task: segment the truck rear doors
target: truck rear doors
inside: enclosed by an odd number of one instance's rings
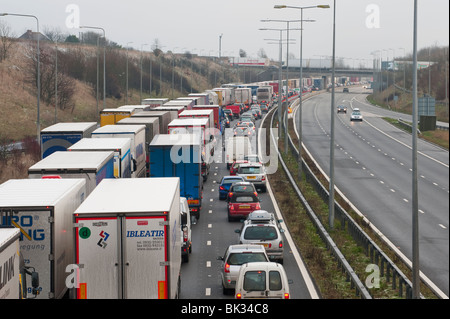
[[[166,216],[123,216],[121,217],[76,217],[76,261],[79,266],[79,288],[77,294],[78,299],[91,299],[100,298],[104,299],[131,298],[136,299],[144,298],[159,299],[168,298],[167,246],[168,240],[166,230]]]

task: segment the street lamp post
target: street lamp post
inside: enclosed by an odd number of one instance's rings
[[[299,135],[298,144],[299,151],[298,162],[299,176],[301,179],[302,171],[302,106],[303,84],[303,71],[302,54],[303,40],[302,42],[303,36],[303,21],[309,22],[313,22],[315,20],[303,20],[303,10],[313,8],[329,8],[329,5],[320,5],[303,7],[280,5],[276,5],[273,7],[277,9],[288,8],[301,9],[301,20],[300,18],[301,25],[300,30],[301,28],[300,43],[300,68],[299,91],[299,118],[298,131]]]
[[[336,0],[334,0],[333,11],[333,38],[332,61],[332,86],[331,109],[330,113],[331,115],[331,128],[330,151],[330,171],[329,194],[329,226],[332,230],[334,227],[334,219],[335,215],[334,198],[334,138],[335,140],[334,131],[334,124],[335,94],[335,51],[335,36],[336,4]]]
[[[142,100],[142,70],[143,62],[143,58],[142,54],[143,48],[145,45],[149,45],[147,44],[142,44],[141,46],[140,63],[140,103]]]
[[[418,203],[418,190],[417,167],[417,134],[418,116],[417,79],[417,4],[418,0],[414,0],[414,15],[413,38],[413,63],[412,67],[413,77],[413,89],[412,87],[413,109],[412,142],[412,219],[412,246],[413,250],[412,271],[412,296],[415,300],[420,298],[420,284],[419,261],[419,236]]]
[[[126,103],[128,106],[128,91],[129,87],[128,76],[128,56],[129,44],[133,43],[134,42],[129,42],[127,43],[126,52]]]
[[[287,31],[287,29],[280,29],[262,28],[258,29],[261,30],[265,30],[280,31],[279,48],[279,72],[278,83],[279,81],[278,90],[278,98],[277,103],[279,108],[278,111],[278,137],[282,136],[281,135],[281,131],[282,127],[281,128],[282,118],[282,108],[281,104],[282,90],[282,31]],[[290,41],[291,40],[287,38],[286,42]]]
[[[0,16],[11,16],[28,17],[36,19],[37,27],[37,124],[37,140],[39,147],[40,145],[40,95],[41,91],[40,70],[40,51],[39,40],[40,36],[39,29],[39,21],[37,17],[33,15],[24,14],[8,13],[0,13]]]
[[[285,142],[285,154],[287,154],[288,150],[288,94],[289,62],[289,42],[287,42],[286,64],[286,101],[284,111],[284,120]],[[290,22],[300,22],[300,20],[261,20],[261,22],[286,22],[287,24],[287,39],[289,39],[289,31],[290,27],[289,26]],[[281,122],[279,122],[279,125],[281,125]],[[279,92],[280,90],[282,88],[279,88]],[[279,101],[278,104],[280,105]]]
[[[100,27],[92,26],[80,26],[80,28],[93,29],[101,30],[103,32],[104,42],[105,40],[103,51],[103,108],[106,108],[106,33],[104,29]],[[98,109],[97,112],[98,114]]]

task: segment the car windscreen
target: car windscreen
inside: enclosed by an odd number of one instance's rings
[[[246,252],[242,253],[231,253],[227,261],[228,265],[240,265],[251,262],[268,262],[267,258],[265,254],[261,252],[260,253],[252,252]]]
[[[261,172],[261,167],[246,166],[242,166],[240,167],[239,168],[239,174],[260,174]]]
[[[274,240],[278,238],[278,235],[276,230],[275,227],[271,226],[262,226],[254,225],[256,226],[246,227],[244,234],[244,239],[247,240]]]

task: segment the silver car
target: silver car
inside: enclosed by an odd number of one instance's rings
[[[223,294],[232,294],[235,287],[236,282],[239,271],[241,265],[248,263],[257,262],[268,262],[269,260],[268,256],[266,253],[265,248],[261,245],[256,245],[241,244],[237,245],[230,245],[225,252],[224,256],[219,256],[217,259],[222,261],[221,274],[222,280]]]
[[[260,163],[252,162],[254,163],[244,163],[240,165],[236,174],[243,177],[245,181],[253,183],[257,189],[261,189],[262,193],[266,191],[266,180],[267,182],[266,174],[264,166]]]
[[[276,219],[273,213],[270,213],[264,210],[255,210],[247,216],[247,218],[244,222],[242,228],[234,231],[240,234],[239,241],[240,244],[258,244],[264,246],[269,257],[270,261],[274,261],[279,263],[283,263],[284,255],[284,245],[282,236],[283,230],[280,225],[281,220]]]
[[[350,121],[363,121],[363,117],[360,111],[356,109],[355,108],[351,114]]]

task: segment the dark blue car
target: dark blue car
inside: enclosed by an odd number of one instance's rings
[[[222,179],[220,184],[219,185],[219,199],[222,200],[226,199],[228,194],[229,189],[232,184],[238,182],[242,182],[244,181],[243,177],[239,176],[224,176]]]

